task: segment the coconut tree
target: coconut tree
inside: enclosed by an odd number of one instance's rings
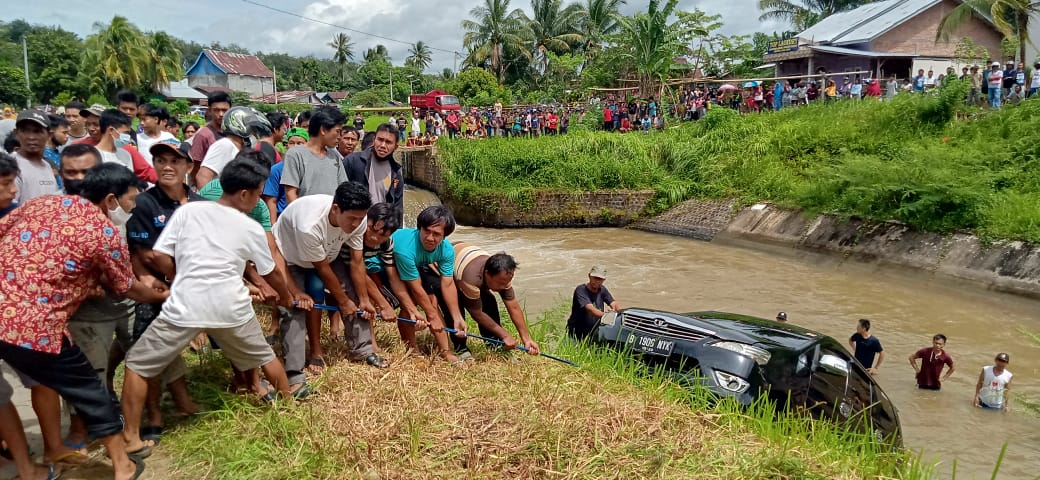
[[[675,58],[685,51],[684,38],[678,34],[676,27],[668,22],[669,18],[675,10],[678,0],[668,0],[662,9],[659,0],[649,0],[647,13],[639,13],[631,17],[621,18],[621,33],[623,41],[630,47],[623,55],[632,62],[638,76],[640,92],[644,96],[652,93],[654,82],[661,82],[662,87],[672,68]]]
[[[432,53],[430,47],[422,41],[418,41],[409,48],[409,56],[406,60],[406,64],[413,66],[421,71],[426,70],[432,62]]]
[[[587,57],[594,56],[601,48],[607,36],[614,34],[620,29],[619,19],[620,15],[618,10],[621,5],[625,4],[626,0],[586,0],[585,4],[576,4],[575,13],[578,24],[578,28],[583,40],[582,49]]]
[[[364,62],[369,63],[381,60],[389,61],[389,54],[387,48],[381,44],[377,44],[374,48],[370,48],[366,50],[363,56]]]
[[[1032,43],[1028,34],[1030,16],[1040,14],[1040,4],[1030,0],[964,0],[942,18],[937,29],[936,40],[947,42],[960,28],[967,21],[972,18],[984,18],[992,21],[999,31],[1007,37],[1014,37],[1018,39],[1019,55],[1020,61],[1026,62],[1026,43]]]
[[[806,29],[832,14],[852,9],[872,1],[870,0],[758,0],[758,7],[763,13],[759,16],[760,21],[778,20],[789,22],[797,30],[801,31]]]
[[[536,60],[536,65],[543,72],[547,69],[549,57],[545,54],[549,52],[560,54],[570,51],[572,46],[579,46],[583,41],[583,37],[578,31],[578,10],[574,5],[564,8],[561,0],[531,0],[533,16],[527,20],[533,42],[533,55]]]
[[[110,24],[106,25],[99,23],[94,24],[95,33],[86,38],[81,63],[81,71],[88,76],[91,92],[106,92],[110,87],[135,88],[144,84],[148,74],[149,53],[148,44],[141,32],[123,16],[114,16]]]
[[[354,46],[349,36],[343,33],[337,33],[327,45],[334,50],[333,59],[339,66],[341,81],[345,74],[345,66],[348,61],[354,59],[353,48]]]
[[[181,63],[181,53],[173,38],[164,32],[160,31],[151,33],[148,37],[147,55],[148,53],[147,75],[150,88],[154,91],[158,91],[170,84],[172,79],[179,79],[183,74]]]
[[[532,56],[525,46],[532,36],[526,22],[526,17],[520,9],[510,9],[510,0],[484,0],[483,4],[475,7],[469,11],[471,19],[462,20],[461,25],[466,32],[463,41],[466,48],[472,51],[467,57],[467,62],[473,64],[488,64],[501,85],[503,81],[506,64],[507,52],[525,57],[529,60]]]

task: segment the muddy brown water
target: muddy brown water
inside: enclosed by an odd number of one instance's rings
[[[607,286],[623,306],[635,306],[682,312],[713,309],[771,318],[779,311],[786,311],[791,322],[829,335],[846,344],[860,317],[872,319],[872,333],[882,341],[886,356],[876,378],[899,409],[906,447],[922,452],[925,459],[942,461],[935,478],[951,478],[954,460],[958,479],[989,478],[1004,441],[1009,445],[997,479],[1031,479],[1040,477],[1040,418],[1014,406],[1011,412],[984,411],[970,405],[979,373],[1001,350],[1011,355],[1012,393],[1040,400],[1040,347],[1023,333],[1040,331],[1040,302],[934,278],[913,272],[882,269],[862,264],[791,251],[788,255],[623,229],[494,229],[459,227],[450,239],[466,241],[493,252],[504,251],[513,255],[520,265],[513,284],[529,318],[537,318],[539,314],[568,302],[575,286],[585,281],[589,268],[596,263],[608,267]],[[918,390],[907,357],[917,349],[928,346],[935,332],[949,336],[947,350],[954,359],[956,371],[940,392]],[[433,193],[409,189],[406,224],[413,225],[415,216],[423,206],[438,202]],[[565,322],[565,315],[548,321]]]

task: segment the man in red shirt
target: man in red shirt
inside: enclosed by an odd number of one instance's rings
[[[117,480],[136,479],[144,469],[142,458],[151,452],[133,452],[134,458],[128,457],[119,408],[79,348],[71,344],[66,334],[66,322],[87,296],[100,294],[102,285],[110,292],[142,302],[162,302],[169,293],[135,281],[126,244],[115,224],[125,222],[139,192],[140,181],[127,169],[118,165],[104,164],[90,170],[83,182],[80,196],[45,196],[30,200],[0,220],[0,359],[39,383],[55,390],[73,406],[84,421],[90,435],[104,443],[112,460]],[[3,429],[20,428],[6,424]]]
[[[955,370],[952,358],[944,350],[946,342],[946,336],[942,334],[936,334],[933,338],[932,347],[925,347],[912,354],[909,358],[909,362],[915,370],[918,388],[922,389],[937,390],[941,389],[941,382],[947,380]],[[945,375],[941,375],[944,365],[949,367]],[[916,362],[921,359],[921,366]]]
[[[613,130],[613,113],[609,106],[604,106],[603,112],[604,126],[604,130],[609,131]]]
[[[195,178],[210,146],[218,140],[224,137],[222,126],[224,116],[232,105],[232,100],[229,94],[225,92],[214,92],[208,96],[207,101],[208,108],[207,113],[208,121],[204,127],[200,128],[192,138],[190,154],[191,158],[194,162],[193,169],[189,177],[189,186],[196,186],[199,190],[205,185],[197,185]]]

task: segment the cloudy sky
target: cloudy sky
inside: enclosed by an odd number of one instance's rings
[[[438,50],[433,51],[433,70],[453,66],[453,51],[462,51],[462,31],[459,24],[481,0],[247,0],[180,0],[169,2],[152,2],[116,0],[54,0],[46,2],[18,1],[7,2],[3,16],[8,20],[21,18],[33,23],[59,26],[83,36],[91,33],[95,22],[107,23],[115,15],[123,15],[144,31],[162,30],[181,38],[207,44],[215,41],[238,44],[252,51],[281,52],[325,58],[331,57],[331,48],[326,45],[334,34],[344,32],[351,36],[357,58],[366,49],[381,43],[387,47],[395,64],[400,64],[407,55],[408,45],[420,39]],[[711,14],[722,14],[725,34],[749,34],[759,30],[768,33],[785,30],[784,25],[758,22],[757,0],[680,0],[680,8],[690,10],[697,7]],[[255,2],[328,23],[400,41],[393,41],[306,20],[258,6]],[[626,14],[646,9],[647,0],[630,0],[621,10]],[[529,0],[513,0],[512,5],[530,12]]]

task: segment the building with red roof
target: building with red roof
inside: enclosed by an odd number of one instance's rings
[[[247,92],[252,98],[274,93],[274,74],[256,55],[240,54],[208,49],[204,49],[194,63],[187,71],[185,75],[190,87],[202,90],[210,91],[217,87],[235,91]]]

